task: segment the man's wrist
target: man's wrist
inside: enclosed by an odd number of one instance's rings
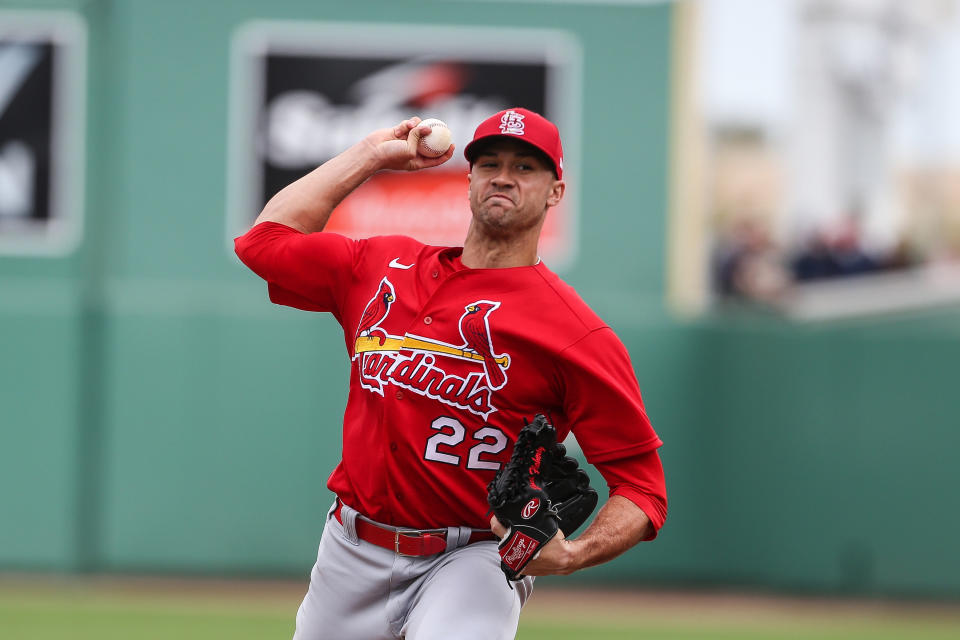
[[[583,564],[583,557],[586,550],[583,544],[576,540],[563,540],[562,545],[565,552],[565,560],[561,574],[569,574],[582,568]]]
[[[351,160],[362,174],[368,178],[386,167],[386,161],[374,143],[366,139],[363,139],[348,150]]]

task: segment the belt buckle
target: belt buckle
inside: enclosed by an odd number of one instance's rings
[[[420,557],[415,554],[408,554],[401,552],[399,547],[400,537],[402,535],[407,537],[422,538],[424,534],[424,532],[420,530],[411,530],[397,529],[395,532],[394,541],[395,553],[402,557]]]
[[[422,538],[427,535],[435,535],[439,536],[446,533],[445,529],[416,530],[404,529],[396,529],[394,532],[394,549],[396,554],[402,557],[420,557],[424,554],[407,554],[400,551],[400,537],[403,536],[415,538]]]

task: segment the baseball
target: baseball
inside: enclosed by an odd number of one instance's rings
[[[446,153],[451,143],[451,132],[444,122],[435,118],[430,118],[421,122],[419,126],[427,126],[431,127],[431,133],[421,138],[419,142],[418,149],[418,154],[428,157],[438,157]]]

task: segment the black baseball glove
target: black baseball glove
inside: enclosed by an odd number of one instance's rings
[[[526,424],[519,434],[509,463],[500,470],[488,486],[488,502],[494,514],[508,531],[500,543],[501,567],[509,581],[522,579],[522,569],[560,529],[568,537],[590,516],[598,501],[598,493],[589,486],[589,478],[574,458],[567,456],[565,447],[557,442],[555,429],[542,414],[538,414],[532,423]]]

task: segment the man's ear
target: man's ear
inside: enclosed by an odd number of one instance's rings
[[[553,183],[550,193],[549,192],[547,199],[547,205],[550,207],[556,206],[562,199],[565,192],[565,182],[558,180]]]

